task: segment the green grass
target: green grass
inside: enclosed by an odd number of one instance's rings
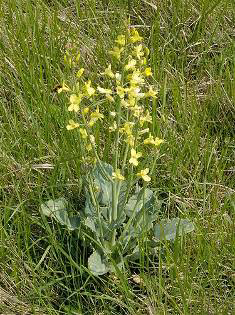
[[[234,222],[235,200],[234,180],[235,80],[235,48],[234,39],[235,9],[233,3],[225,0],[217,1],[200,0],[126,1],[103,0],[69,1],[37,1],[14,0],[0,2],[0,161],[0,314],[229,314],[233,314],[234,279]],[[67,132],[65,127],[69,117],[66,96],[58,96],[54,89],[56,84],[73,80],[69,69],[64,66],[63,57],[66,49],[73,47],[81,51],[82,58],[91,79],[95,79],[106,64],[108,51],[117,34],[123,31],[128,13],[149,47],[151,54],[151,64],[159,91],[158,99],[153,105],[156,133],[165,139],[166,143],[161,149],[152,183],[163,203],[163,216],[186,216],[192,219],[196,227],[195,232],[182,239],[176,240],[174,244],[164,244],[155,258],[149,257],[143,245],[143,260],[139,266],[132,266],[117,278],[108,277],[94,278],[86,272],[86,259],[88,254],[77,241],[76,234],[70,234],[57,225],[42,220],[38,210],[41,203],[50,198],[65,196],[72,202],[75,211],[79,211],[83,202],[80,162],[81,155],[74,134]],[[107,157],[112,142],[108,138],[103,158]],[[142,283],[138,285],[133,280],[133,273],[140,274]],[[54,166],[38,168],[34,165],[47,163]]]

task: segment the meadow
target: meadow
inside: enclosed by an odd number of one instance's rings
[[[235,4],[228,0],[80,0],[36,0],[10,0],[0,2],[0,223],[0,314],[34,314],[38,315],[61,314],[75,315],[90,314],[133,314],[137,315],[184,314],[234,314],[234,287],[235,283],[234,258],[235,179],[234,175],[235,143]],[[110,58],[109,52],[118,35],[125,33],[128,18],[131,27],[137,29],[149,51],[149,60],[158,94],[152,105],[151,111],[155,135],[164,140],[160,148],[149,186],[153,189],[161,204],[160,218],[188,217],[196,227],[193,232],[171,242],[160,242],[155,258],[149,255],[145,243],[141,245],[142,259],[121,272],[95,277],[87,268],[88,248],[82,246],[75,232],[68,231],[54,221],[43,217],[39,211],[40,205],[48,200],[64,197],[71,203],[74,213],[78,213],[84,207],[83,154],[80,149],[77,132],[65,129],[72,115],[68,110],[69,100],[66,93],[57,93],[62,83],[73,83],[75,72],[63,61],[66,52],[74,56],[79,52],[87,76],[98,85],[103,83],[102,72]],[[96,139],[100,139],[98,146],[103,161],[109,162],[114,143],[108,135],[103,137],[102,123],[96,131]]]

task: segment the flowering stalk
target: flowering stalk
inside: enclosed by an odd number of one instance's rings
[[[101,237],[101,241],[102,243],[104,242],[103,231],[101,219],[100,209],[99,204],[97,200],[96,196],[94,192],[95,191],[94,187],[94,183],[93,182],[90,178],[88,179],[89,183],[88,188],[90,196],[91,196],[93,204],[95,205],[97,211],[99,224],[100,228]]]
[[[155,88],[148,83],[153,75],[151,68],[147,66],[147,61],[149,53],[148,49],[143,43],[143,39],[135,28],[131,28],[126,35],[119,35],[115,41],[115,46],[108,52],[113,61],[119,61],[108,64],[101,75],[106,79],[102,82],[109,82],[109,86],[94,86],[91,80],[84,80],[84,74],[86,71],[81,67],[77,72],[77,84],[71,89],[64,82],[60,91],[71,93],[68,111],[73,112],[77,118],[76,121],[70,119],[66,129],[71,130],[78,129],[82,144],[84,159],[88,163],[95,162],[99,167],[104,178],[111,184],[112,196],[109,207],[108,220],[110,224],[116,224],[118,218],[120,218],[127,202],[129,195],[134,183],[141,179],[144,183],[143,190],[151,179],[149,175],[149,166],[145,165],[144,154],[148,149],[148,147],[156,148],[164,141],[154,136],[149,132],[152,121],[152,112],[145,108],[146,100],[156,98],[157,92]],[[97,151],[97,146],[94,135],[96,126],[106,118],[104,114],[106,108],[97,106],[94,110],[94,104],[101,104],[100,100],[108,102],[110,114],[110,124],[107,131],[114,135],[113,157],[113,169],[112,174],[108,173],[104,166]],[[100,225],[103,218],[100,213],[100,208],[95,196],[96,194],[91,178],[89,188],[93,204],[97,211],[98,221]],[[119,205],[120,193],[123,181],[127,181],[124,199],[124,204],[121,209]],[[133,215],[129,218],[121,235],[122,238],[128,230],[132,222],[137,210],[137,204],[133,210]],[[115,226],[112,231],[111,242],[112,247],[116,244],[117,229]],[[68,54],[66,54],[66,60],[70,60]],[[86,107],[82,105],[86,103]],[[156,162],[156,158],[152,169]]]

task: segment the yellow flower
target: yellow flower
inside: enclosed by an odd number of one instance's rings
[[[112,90],[110,89],[106,89],[99,86],[98,85],[97,90],[102,94],[108,94],[108,95],[112,94]]]
[[[114,78],[115,76],[111,69],[111,64],[108,64],[110,65],[106,68],[104,73],[102,74],[104,74],[111,78]]]
[[[92,86],[91,88],[91,80],[89,80],[85,83],[84,88],[85,91],[87,96],[91,97],[93,94],[94,96],[95,90]]]
[[[99,112],[99,108],[97,105],[96,111],[92,113],[91,114],[91,118],[94,118],[98,120],[99,119],[105,118],[104,117],[104,115]]]
[[[70,67],[72,64],[72,59],[73,58],[69,57],[69,55],[67,51],[66,54],[64,56],[64,61],[66,65],[67,63]]]
[[[88,152],[92,150],[92,145],[90,143],[86,145],[86,148]]]
[[[84,71],[84,68],[81,68],[77,73],[76,75],[78,79],[79,78],[82,76],[82,75]]]
[[[139,45],[135,47],[134,46],[134,50],[133,55],[135,56],[140,60],[142,56],[143,58],[144,54],[144,53],[142,49],[143,49],[143,47],[141,44]]]
[[[124,48],[114,47],[113,50],[109,51],[109,54],[116,58],[116,59],[120,60],[122,51],[124,50]]]
[[[142,135],[149,132],[149,128],[145,128],[145,129],[138,131],[138,135]]]
[[[135,141],[135,137],[131,134],[132,135],[128,135],[127,139],[125,139],[125,142],[131,146],[132,147],[134,147]]]
[[[81,55],[82,54],[78,53],[75,59],[77,63],[80,59]]]
[[[129,163],[135,165],[133,166],[137,166],[138,164],[138,157],[139,159],[142,155],[142,154],[141,152],[137,153],[135,149],[131,149],[131,157],[129,161]]]
[[[131,135],[132,135],[132,130],[134,123],[132,122],[126,122],[122,128],[120,128],[120,132],[123,133],[127,134],[128,136]]]
[[[156,137],[154,141],[154,145],[157,146],[158,146],[164,142],[164,140],[157,137]]]
[[[120,102],[122,106],[126,108],[130,107],[130,106],[129,102],[123,99],[121,99],[121,102]]]
[[[111,95],[107,94],[105,95],[107,99],[108,100],[111,102],[114,102],[115,101],[113,97]]]
[[[62,87],[57,90],[58,93],[61,93],[63,91],[69,91],[70,89],[63,81]]]
[[[137,99],[144,97],[145,95],[145,93],[140,93],[140,88],[135,86],[131,86],[128,90],[128,94],[129,98],[139,98]]]
[[[89,107],[84,107],[86,108],[83,108],[82,112],[85,116],[89,111],[90,110]]]
[[[135,70],[136,60],[134,59],[130,59],[126,65],[125,64],[124,70],[128,71],[129,70]]]
[[[139,85],[144,83],[144,80],[139,70],[135,70],[129,77],[130,81],[130,85],[135,86],[135,85]]]
[[[154,87],[150,86],[148,92],[145,93],[146,98],[147,97],[151,97],[156,98],[157,92],[158,91],[153,90],[153,88]]]
[[[125,107],[126,108],[130,108],[131,110],[134,109],[129,107],[134,107],[136,104],[137,100],[136,98],[131,96],[132,95],[128,95],[128,99],[124,99],[126,100],[122,99],[121,101],[121,105]]]
[[[144,75],[147,77],[152,76],[152,71],[150,67],[146,68],[144,71]]]
[[[144,144],[153,144],[154,146],[154,138],[151,134],[150,132],[148,139],[147,137],[144,141]]]
[[[146,122],[152,123],[152,117],[149,112],[147,109],[146,114],[145,116],[141,116],[140,118],[140,122],[141,128],[145,122]]]
[[[116,72],[115,76],[117,83],[120,83],[121,79],[121,74],[118,72]]]
[[[132,30],[131,28],[131,32],[130,41],[133,43],[140,41],[144,40],[142,39],[144,38],[140,36],[138,32],[134,27]]]
[[[119,95],[120,98],[124,98],[126,90],[126,89],[120,86],[117,86],[116,90],[118,95]]]
[[[125,46],[125,35],[118,35],[117,39],[114,41],[121,46]]]
[[[164,140],[157,137],[154,139],[154,138],[151,134],[150,132],[148,139],[147,137],[144,141],[144,144],[151,144],[156,146],[156,147],[160,145],[160,144],[164,142]]]
[[[84,139],[88,138],[86,137],[88,136],[85,128],[80,128],[79,131],[81,135],[82,138]]]
[[[145,52],[146,56],[148,56],[150,52],[149,48],[147,47],[145,47]]]
[[[84,94],[80,94],[78,97],[76,94],[72,94],[70,97],[70,101],[71,105],[68,107],[68,111],[73,111],[78,112],[79,108],[79,106],[81,102],[83,95]]]
[[[149,172],[149,168],[145,168],[147,169],[141,170],[138,174],[137,172],[137,176],[141,177],[144,181],[148,182],[152,179],[147,175]]]
[[[104,118],[104,115],[103,114],[99,112],[99,108],[97,107],[95,112],[91,113],[91,119],[89,123],[90,126],[92,127],[95,123],[97,121],[100,119],[100,120]]]
[[[79,124],[73,121],[74,120],[69,120],[69,123],[66,127],[67,130],[72,130],[79,127]]]
[[[120,180],[124,180],[125,179],[123,175],[121,175],[120,169],[117,169],[115,173],[114,171],[112,174],[112,178],[115,179]]]
[[[143,112],[143,108],[141,106],[135,105],[135,106],[130,108],[130,109],[133,113],[134,116],[138,118],[139,118],[142,112]]]
[[[147,63],[147,61],[145,57],[140,60],[140,65],[146,65]]]

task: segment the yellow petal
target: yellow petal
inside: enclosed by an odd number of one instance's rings
[[[77,73],[76,75],[78,79],[79,78],[82,76],[82,75],[84,71],[84,68],[81,68]]]
[[[118,35],[117,39],[114,41],[117,43],[121,46],[125,46],[125,35]]]
[[[148,175],[144,175],[143,177],[142,175],[143,180],[147,182],[151,181],[151,179]]]

